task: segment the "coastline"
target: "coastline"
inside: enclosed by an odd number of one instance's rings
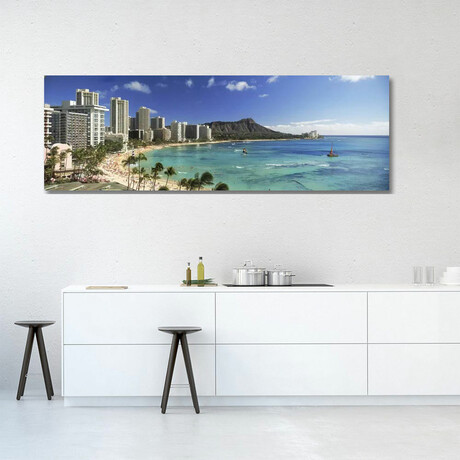
[[[123,161],[134,152],[134,156],[140,153],[147,153],[152,151],[170,147],[177,147],[195,145],[217,144],[228,143],[278,141],[289,141],[300,140],[298,139],[260,139],[246,140],[242,140],[219,140],[203,142],[186,142],[145,146],[134,149],[123,153],[113,154],[107,157],[105,161],[100,166],[105,178],[112,182],[117,182],[127,187],[128,185],[128,173],[126,168],[122,164]],[[170,191],[185,191],[184,189],[179,190],[176,180],[172,178],[169,180],[167,185]],[[156,187],[166,186],[166,178],[159,178],[156,183]],[[204,188],[199,191],[210,191],[210,188]],[[151,191],[148,189],[143,190],[142,187],[140,191]]]

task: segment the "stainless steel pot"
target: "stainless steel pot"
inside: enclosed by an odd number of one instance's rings
[[[251,260],[246,260],[242,267],[238,267],[233,269],[233,284],[241,286],[265,286],[265,268],[255,267]]]
[[[275,268],[271,270],[267,270],[267,285],[272,286],[279,286],[277,285],[286,286],[292,286],[292,279],[295,275],[289,270],[285,270],[278,266],[275,266]]]

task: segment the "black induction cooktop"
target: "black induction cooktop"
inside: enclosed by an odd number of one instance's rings
[[[262,287],[275,287],[277,288],[282,287],[286,288],[295,287],[333,287],[333,285],[327,284],[321,284],[317,283],[319,284],[302,284],[282,285],[268,285],[264,286],[250,285],[241,285],[227,284],[223,284],[224,286],[229,287],[255,287],[253,288]]]

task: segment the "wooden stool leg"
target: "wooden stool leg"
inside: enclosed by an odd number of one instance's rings
[[[188,378],[191,395],[194,407],[197,414],[199,414],[200,410],[197,396],[194,378],[193,373],[192,366],[188,344],[186,334],[181,334],[181,345]]]
[[[29,327],[29,329],[26,343],[23,361],[20,377],[18,388],[17,396],[17,400],[20,400],[24,393],[29,366],[33,344],[34,336],[34,331],[33,327]]]
[[[50,400],[54,394],[48,362],[47,358],[45,345],[41,326],[36,329],[37,342],[42,369],[48,400]]]
[[[177,353],[178,349],[179,339],[179,334],[173,334],[169,359],[164,388],[161,405],[161,413],[165,414],[167,406],[173,374]]]

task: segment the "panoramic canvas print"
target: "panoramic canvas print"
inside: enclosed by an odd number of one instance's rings
[[[215,192],[232,191],[238,192],[389,191],[390,164],[389,141],[389,77],[371,75],[298,76],[224,76],[46,76],[44,104],[44,186],[47,191]]]

